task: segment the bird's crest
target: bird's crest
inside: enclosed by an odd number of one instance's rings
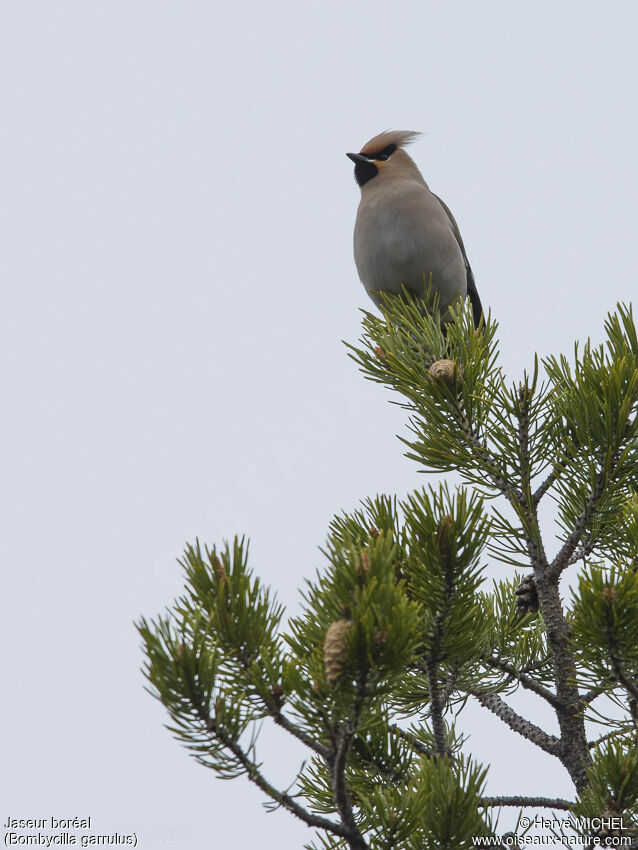
[[[374,137],[365,144],[360,153],[367,156],[371,156],[384,150],[392,146],[396,149],[402,148],[411,143],[419,137],[422,133],[415,131],[409,131],[387,130]]]

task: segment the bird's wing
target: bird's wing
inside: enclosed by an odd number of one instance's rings
[[[460,231],[452,213],[443,200],[439,197],[432,193],[444,210],[449,220],[458,244],[461,250],[465,265],[467,274],[467,294],[471,302],[475,327],[478,327],[479,321],[483,310],[476,286],[474,276],[467,257]]]

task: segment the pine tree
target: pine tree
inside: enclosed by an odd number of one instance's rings
[[[606,344],[575,346],[573,357],[547,357],[518,383],[508,384],[498,363],[495,323],[488,318],[475,330],[469,309],[461,304],[442,330],[436,303],[429,312],[406,298],[386,298],[383,318],[365,313],[361,346],[348,348],[366,377],[396,390],[409,414],[407,453],[426,472],[459,474],[464,485],[453,488],[444,482],[418,490],[402,502],[385,494],[368,500],[357,510],[334,517],[325,547],[326,566],[305,589],[303,613],[284,624],[284,612],[248,566],[248,546],[243,538],[219,547],[188,546],[184,555],[185,591],[164,617],[140,621],[150,690],[168,709],[171,730],[199,761],[224,779],[245,775],[273,802],[318,831],[314,847],[380,850],[384,848],[470,848],[477,836],[496,836],[496,814],[502,806],[545,808],[603,821],[574,821],[574,835],[622,835],[638,847],[638,342],[631,309],[621,305],[605,320]],[[563,766],[574,784],[572,800],[485,794],[487,767],[477,763],[452,722],[471,698]],[[258,757],[255,728],[267,718],[304,746],[309,756],[289,791],[273,787]],[[545,701],[555,713],[560,734],[554,736],[511,708],[507,697],[521,687]],[[538,507],[543,499],[554,503],[554,537],[542,532]],[[484,578],[487,561],[500,563],[504,578],[491,583]],[[577,586],[566,586],[565,569],[580,563]],[[593,719],[604,729],[595,740],[587,740],[586,724]]]

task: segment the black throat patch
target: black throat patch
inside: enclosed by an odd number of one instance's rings
[[[362,162],[360,161],[355,164],[354,173],[355,179],[360,188],[361,187],[378,174],[378,169],[375,163],[370,161]]]
[[[371,160],[380,161],[387,161],[397,148],[396,144],[391,144],[378,151],[372,152],[367,152],[361,155],[368,157],[370,161],[356,162],[354,173],[357,184],[361,187],[378,174],[378,169],[376,163]]]

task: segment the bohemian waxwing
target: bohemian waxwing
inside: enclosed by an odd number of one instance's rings
[[[402,285],[417,295],[423,295],[431,277],[432,291],[439,294],[441,315],[445,316],[447,309],[459,295],[468,296],[472,304],[474,323],[478,326],[482,308],[457,223],[445,203],[430,191],[418,168],[403,148],[421,134],[409,131],[386,131],[371,139],[358,154],[346,154],[355,164],[354,177],[362,191],[354,231],[354,256],[359,276],[368,293],[377,306],[382,305],[378,292],[400,293]]]

